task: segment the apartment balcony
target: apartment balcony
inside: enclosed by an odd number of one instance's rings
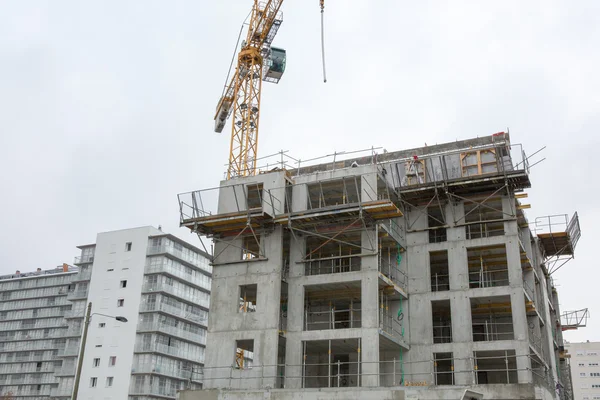
[[[85,311],[83,310],[68,310],[70,311],[65,311],[63,316],[65,319],[82,318],[84,317],[85,313]]]
[[[195,315],[181,308],[171,306],[167,304],[163,303],[145,303],[140,306],[140,312],[159,312],[161,311],[169,314],[173,316],[186,319],[189,322],[193,322],[202,325],[207,326],[207,318],[203,316],[199,315]]]
[[[74,263],[75,265],[79,265],[89,263],[93,263],[94,259],[94,254],[90,255],[78,256],[74,258]]]
[[[164,365],[153,363],[137,363],[132,366],[131,374],[158,374],[178,379],[199,381],[201,366],[194,366],[188,369],[176,368],[174,366]]]
[[[67,298],[69,301],[76,300],[87,299],[88,294],[88,290],[78,290],[68,293]]]
[[[130,385],[129,396],[148,395],[155,396],[170,397],[175,398],[179,389],[174,387],[167,387],[166,385],[160,386],[158,381],[155,381],[153,384],[135,385],[135,381]]]
[[[197,344],[201,344],[206,345],[206,336],[203,336],[198,333],[194,333],[156,322],[152,323],[140,323],[137,328],[137,332],[158,332],[163,333],[190,341]]]
[[[63,365],[59,370],[55,371],[55,375],[58,376],[74,376],[75,374],[76,368],[74,364],[70,365]]]
[[[160,273],[172,276],[181,280],[202,288],[210,292],[211,287],[210,278],[206,281],[203,280],[202,277],[194,276],[186,273],[176,268],[172,268],[164,264],[161,265],[153,266],[146,265],[144,272],[148,274]]]
[[[162,344],[156,343],[150,345],[138,343],[134,348],[134,352],[141,353],[160,353],[183,359],[187,360],[191,360],[194,356],[188,351],[174,346],[170,346]],[[198,361],[196,358],[192,361]]]
[[[145,283],[142,288],[142,293],[151,293],[162,292],[182,299],[198,305],[202,307],[209,308],[209,301],[190,294],[182,290],[180,290],[170,285],[162,283]]]
[[[147,256],[153,255],[168,254],[182,261],[204,270],[211,271],[207,268],[208,266],[208,262],[204,260],[198,259],[194,257],[191,257],[186,253],[171,246],[165,245],[164,244],[159,246],[148,246],[147,251]]]
[[[74,277],[72,282],[89,281],[91,280],[92,271],[91,268],[88,268],[84,270],[80,270]]]
[[[73,394],[73,390],[59,387],[53,387],[50,391],[49,395],[53,398],[57,398],[55,399],[62,398],[71,398]]]

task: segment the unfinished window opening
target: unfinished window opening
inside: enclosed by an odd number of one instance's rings
[[[235,346],[236,346],[235,356],[234,363],[235,368],[240,369],[246,369],[251,368],[254,360],[254,339],[246,339],[244,340],[236,340]]]
[[[454,385],[454,374],[453,357],[453,353],[434,353],[434,361],[435,381],[435,385]]]
[[[443,210],[438,206],[428,208],[428,225],[429,243],[438,243],[447,241],[447,236],[445,219],[443,214]]]
[[[498,172],[498,164],[496,158],[495,149],[487,149],[483,150],[479,150],[470,152],[465,152],[460,155],[462,170],[462,176],[466,177]]]
[[[432,301],[433,343],[452,343],[452,337],[451,312],[450,300],[440,300],[436,301]]]
[[[304,359],[302,384],[303,388],[342,387],[355,387],[360,386],[360,339],[338,339],[332,340],[307,341],[303,342]]]
[[[450,290],[449,277],[449,270],[448,253],[447,249],[442,251],[438,251],[430,252],[430,262],[431,284],[431,290],[435,292],[440,291],[446,291]]]
[[[514,339],[512,316],[510,296],[495,296],[493,297],[485,297],[471,298],[471,315],[472,323],[473,341],[487,341],[510,340]]]
[[[499,196],[489,199],[483,198],[474,198],[471,200],[482,203],[464,202],[465,222],[465,231],[467,239],[475,239],[498,236],[504,236],[504,215],[502,209],[502,198]]]
[[[257,284],[253,284],[249,285],[244,285],[240,286],[239,295],[239,311],[244,313],[249,312],[256,312],[257,308]]]
[[[305,275],[314,275],[338,273],[357,271],[361,270],[361,236],[360,232],[350,232],[340,234],[336,237],[336,241],[312,236],[306,238],[306,248]]]
[[[515,350],[499,350],[497,351],[478,351],[474,352],[474,366],[476,370],[476,384],[501,384],[518,383],[517,365],[516,360]]]
[[[414,185],[426,183],[426,167],[425,160],[419,160],[415,155],[412,160],[406,161],[404,165],[405,171],[405,185]]]
[[[506,246],[503,244],[501,245],[467,248],[467,253],[469,273],[469,284],[470,288],[484,288],[502,286],[509,286],[508,268],[506,252]]]
[[[247,192],[247,202],[248,210],[257,209],[262,208],[263,184],[264,183],[259,183],[255,184],[250,184],[246,186]]]
[[[254,235],[247,236],[243,238],[242,247],[242,260],[249,260],[256,259],[260,258],[261,250],[260,252],[261,235],[256,234],[256,238]]]
[[[341,179],[321,181],[320,182],[307,185],[308,209],[314,209],[323,208],[325,207],[359,203],[361,199],[361,176],[350,176]],[[375,198],[370,200],[376,200]]]
[[[305,307],[304,330],[323,330],[336,329],[361,328],[361,292],[360,281],[354,281],[341,284],[329,284],[305,286]]]

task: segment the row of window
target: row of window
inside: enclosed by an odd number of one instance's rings
[[[600,372],[593,372],[589,373],[589,376],[592,377],[600,377]],[[581,374],[580,372],[580,377],[585,377],[587,376],[586,373],[582,372]]]
[[[599,366],[599,363],[588,363],[588,366]],[[586,366],[585,363],[579,363],[578,366],[580,367],[584,367]]]
[[[98,381],[98,377],[91,377],[90,380],[90,388],[94,388],[97,387]],[[105,387],[113,387],[114,377],[107,377]]]
[[[596,356],[598,355],[598,351],[587,351],[579,350],[581,351],[577,351],[576,354],[578,356]]]
[[[115,356],[110,356],[109,359],[108,365],[109,367],[113,367],[116,365],[117,357]],[[99,367],[101,362],[101,359],[99,358],[94,358],[93,361],[93,367]]]

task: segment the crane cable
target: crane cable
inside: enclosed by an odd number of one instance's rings
[[[323,74],[323,78],[325,84],[327,81],[326,75],[325,54],[324,30],[324,0],[320,0],[321,16],[321,42],[322,52]]]

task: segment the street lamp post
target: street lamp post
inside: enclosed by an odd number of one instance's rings
[[[128,322],[127,318],[120,316],[111,316],[99,313],[91,313],[92,304],[90,301],[88,304],[84,321],[84,329],[81,344],[80,352],[78,360],[77,368],[74,385],[73,391],[72,400],[77,400],[78,392],[80,381],[83,362],[85,352],[85,348],[87,339],[88,329],[92,314],[93,315],[99,315],[107,317],[116,319],[117,321],[125,323]]]

